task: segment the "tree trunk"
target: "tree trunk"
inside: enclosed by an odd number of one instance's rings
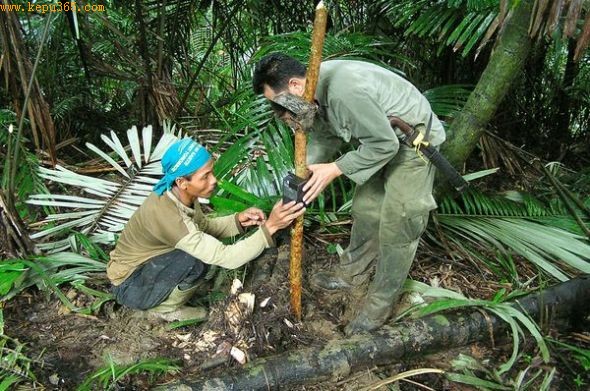
[[[574,82],[577,76],[578,68],[574,60],[574,56],[576,43],[571,37],[567,41],[568,50],[566,63],[562,82],[560,84],[554,101],[558,109],[555,120],[555,133],[553,136],[559,144],[559,156],[555,157],[558,161],[562,161],[571,149],[573,138],[573,132],[570,128],[571,116],[571,100],[570,96],[571,92],[574,87]]]
[[[477,144],[487,125],[510,88],[512,81],[522,72],[531,44],[531,40],[528,35],[528,29],[532,8],[533,1],[520,1],[514,10],[503,31],[491,56],[488,64],[475,88],[461,112],[454,120],[449,131],[448,142],[442,145],[443,153],[455,167],[461,167]]]
[[[24,224],[16,211],[5,199],[4,192],[0,189],[0,259],[13,258],[24,258],[35,253],[35,247]]]
[[[426,354],[479,341],[487,341],[492,337],[504,334],[508,327],[504,321],[490,313],[484,315],[481,310],[468,313],[449,315],[437,314],[413,321],[399,324],[392,327],[386,326],[370,335],[357,336],[344,340],[331,341],[324,346],[308,348],[296,351],[259,359],[235,371],[224,373],[217,377],[208,376],[196,379],[188,379],[180,384],[171,384],[159,389],[176,390],[262,390],[283,388],[299,384],[324,381],[349,376],[353,372],[379,365],[391,364],[412,357]],[[552,287],[539,293],[526,296],[514,303],[515,307],[525,311],[534,319],[540,319],[545,325],[548,319],[569,318],[586,314],[590,311],[590,276],[584,276]]]
[[[32,65],[22,37],[22,27],[16,12],[0,12],[0,34],[5,54],[0,65],[3,71],[8,91],[11,96],[15,113],[18,117],[25,115],[22,111],[25,98],[32,75]],[[45,147],[49,156],[55,165],[56,159],[55,145],[56,139],[55,128],[49,109],[36,78],[35,77],[26,108],[34,143],[37,149]],[[9,1],[3,0],[3,4],[8,5]],[[41,139],[38,137],[41,132]]]

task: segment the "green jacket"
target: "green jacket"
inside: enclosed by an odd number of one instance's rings
[[[194,208],[189,208],[182,203],[169,191],[160,196],[152,192],[138,209],[134,213],[125,227],[114,250],[110,254],[110,260],[107,266],[107,274],[113,285],[118,285],[131,275],[136,268],[153,257],[178,249],[182,250],[207,264],[217,265],[230,269],[239,267],[261,254],[265,248],[275,246],[272,237],[265,227],[261,227],[248,237],[233,244],[226,245],[219,241],[220,238],[231,237],[243,232],[235,214],[223,217],[209,218],[204,215],[198,202],[194,202]]]
[[[321,63],[320,75],[316,92],[316,98],[319,104],[319,112],[309,136],[307,159],[309,164],[328,162],[341,147],[343,142],[351,142],[358,147],[335,160],[337,165],[343,174],[358,184],[362,184],[383,167],[394,157],[399,149],[398,136],[403,135],[399,129],[391,129],[387,116],[396,116],[413,126],[420,124],[427,124],[432,113],[432,121],[429,139],[432,145],[437,146],[445,141],[445,132],[442,124],[432,111],[429,103],[416,87],[400,76],[386,69],[367,62],[343,60],[334,60]]]

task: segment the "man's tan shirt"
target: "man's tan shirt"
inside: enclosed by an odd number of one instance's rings
[[[107,267],[107,274],[113,285],[119,285],[141,265],[153,257],[178,249],[182,250],[207,264],[216,265],[229,269],[233,269],[239,267],[260,255],[264,249],[274,245],[272,237],[265,227],[261,227],[248,237],[230,245],[223,244],[219,239],[235,236],[243,231],[236,214],[222,217],[210,218],[204,215],[198,202],[194,203],[194,208],[189,208],[182,203],[169,191],[160,196],[152,192],[132,216],[122,233],[115,248],[110,254],[110,260]]]

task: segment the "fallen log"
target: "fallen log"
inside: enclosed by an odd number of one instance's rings
[[[186,379],[180,383],[170,384],[158,389],[163,390],[264,390],[284,388],[300,384],[343,378],[356,371],[380,365],[392,364],[401,360],[450,348],[462,346],[479,341],[489,341],[496,335],[502,335],[508,328],[506,323],[492,314],[481,311],[475,311],[470,313],[456,313],[448,315],[436,314],[412,321],[384,327],[368,335],[357,336],[343,340],[332,340],[324,346],[307,348],[282,354],[258,359],[240,369],[221,374],[219,377],[209,378]],[[514,301],[514,306],[527,313],[533,319],[543,324],[558,319],[570,319],[576,316],[584,316],[590,312],[590,276],[583,276],[554,286],[538,293],[532,294]]]

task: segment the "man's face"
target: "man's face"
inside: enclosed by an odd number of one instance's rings
[[[202,198],[209,198],[215,189],[217,182],[217,180],[213,173],[213,159],[210,159],[207,163],[193,174],[190,181],[183,178],[180,179],[178,184],[181,189],[187,193],[193,198],[201,197]]]
[[[305,88],[305,78],[291,78],[288,84],[287,89],[283,90],[275,90],[267,84],[264,84],[264,89],[263,94],[271,103],[274,112],[276,116],[284,121],[288,122],[291,118],[287,110],[278,104],[273,103],[276,96],[281,93],[286,92],[299,97],[303,96]]]
[[[306,82],[305,78],[292,77],[289,81],[287,91],[291,94],[301,97],[303,96],[305,89],[305,82]],[[284,91],[276,91],[265,83],[263,94],[266,98],[272,101],[276,95]]]

